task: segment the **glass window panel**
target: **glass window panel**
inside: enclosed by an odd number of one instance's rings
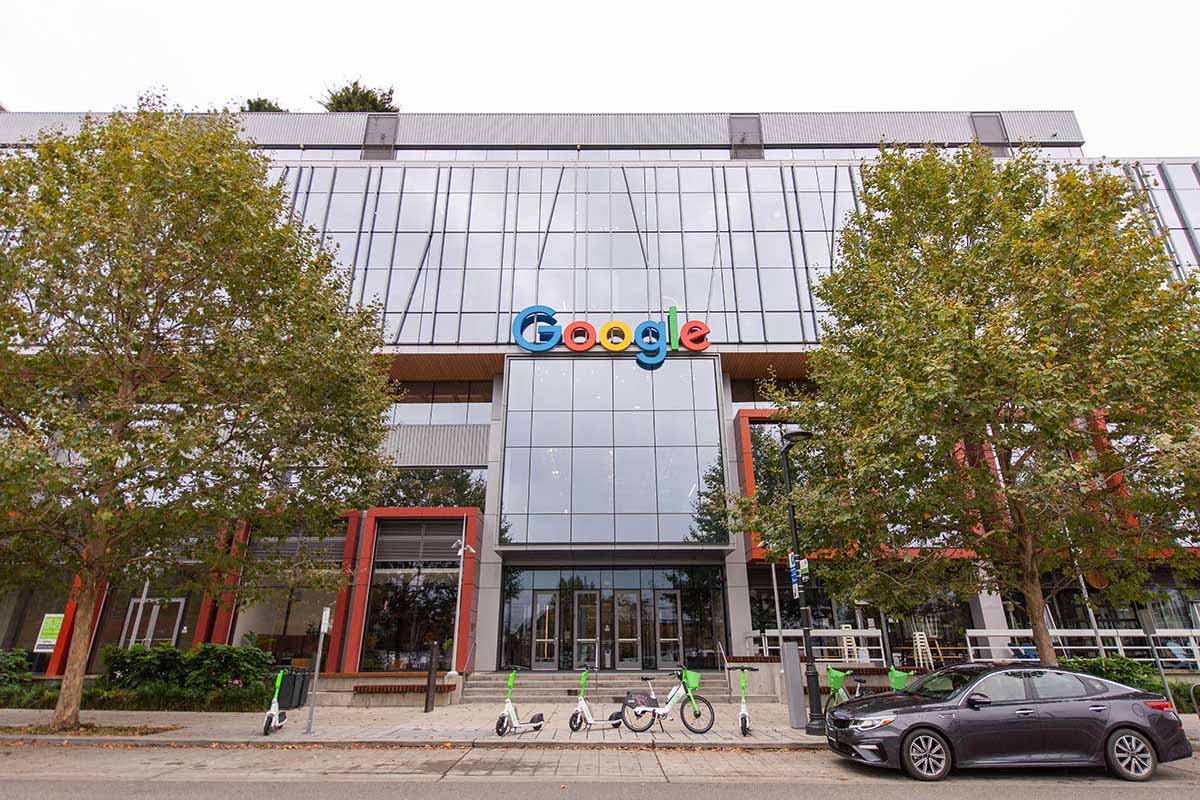
[[[505,436],[505,447],[526,447],[531,445],[532,412],[524,411],[511,411],[506,415]]]
[[[571,412],[565,411],[534,411],[532,421],[531,442],[534,447],[569,447],[572,443],[572,425]]]
[[[782,192],[782,186],[779,168],[753,168],[748,169],[749,177],[749,183],[751,191]]]
[[[571,538],[573,543],[588,544],[610,543],[614,541],[614,534],[615,518],[610,514],[573,514]]]
[[[720,436],[719,419],[717,411],[706,411],[696,410],[695,415],[696,445],[711,447],[720,447]],[[705,466],[702,462],[701,467]]]
[[[610,207],[610,229],[614,231],[624,231],[628,232],[638,230],[635,221],[633,207],[628,196],[624,194],[614,194],[609,196],[611,200]]]
[[[681,309],[685,309],[689,307],[685,300],[684,279],[684,271],[676,269],[659,271],[659,276],[661,287],[661,308],[668,308],[673,305]],[[698,274],[705,274],[702,269]]]
[[[688,410],[693,409],[692,384],[689,360],[677,358],[667,360],[652,373],[654,404],[656,410]]]
[[[541,267],[548,269],[571,268],[574,264],[575,246],[573,234],[552,233],[545,236],[545,244],[541,259]]]
[[[656,513],[657,477],[655,467],[655,450],[648,447],[643,448],[615,447],[614,452],[614,506],[617,514],[640,513]]]
[[[739,329],[739,337],[742,342],[764,342],[764,334],[763,321],[761,315],[757,313],[741,313],[737,314]]]
[[[648,306],[647,274],[645,270],[639,270],[618,269],[612,271],[613,281],[613,306],[616,311],[634,311],[645,310]]]
[[[717,409],[717,399],[715,377],[715,365],[711,359],[691,359],[691,366],[694,402],[693,407],[697,409]]]
[[[574,308],[573,297],[573,276],[571,271],[552,271],[542,271],[538,277],[538,302],[560,311],[569,311]]]
[[[446,233],[444,238],[441,250],[441,263],[442,267],[461,268],[465,266],[466,233]]]
[[[366,190],[368,172],[367,168],[357,168],[339,167],[336,171],[333,187],[333,192],[346,192],[361,193]]]
[[[536,359],[533,374],[533,410],[570,410],[572,401],[572,361],[564,359],[543,359]]]
[[[615,519],[616,525],[615,538],[618,543],[641,543],[657,541],[657,517],[653,514],[618,514]]]
[[[735,269],[734,271],[738,302],[738,308],[742,310],[757,310],[761,308],[759,297],[758,274],[756,270],[750,269]]]
[[[530,450],[530,472],[536,491],[529,492],[529,513],[534,514],[543,513],[548,514],[569,513],[571,496],[571,479],[572,473],[570,448],[535,448]],[[536,421],[534,427],[534,436],[537,432]]]
[[[496,270],[471,270],[466,273],[463,300],[463,310],[480,312],[496,310],[500,278],[500,272]]]
[[[653,401],[652,386],[652,373],[638,366],[634,359],[617,359],[612,362],[614,381],[613,391],[614,397],[614,408],[618,410],[651,410]]]
[[[468,268],[493,270],[502,267],[503,235],[499,233],[471,233],[468,240],[467,263]]]
[[[396,224],[400,200],[400,196],[396,194],[383,194],[378,196],[374,203],[374,220],[373,227],[375,231],[393,231]]]
[[[684,230],[693,231],[703,231],[716,230],[716,220],[713,196],[709,194],[681,194],[682,210],[682,226]]]
[[[431,231],[434,207],[434,196],[429,194],[417,194],[406,191],[402,199],[399,218],[399,231]]]
[[[526,448],[506,448],[502,494],[502,513],[526,513],[528,509],[530,465],[530,450]]]
[[[477,193],[472,198],[470,210],[470,229],[474,231],[502,231],[505,205],[505,199],[504,195],[482,194]]]
[[[509,359],[509,374],[507,380],[508,393],[507,406],[509,410],[532,410],[534,364],[532,359]]]
[[[787,223],[783,199],[783,195],[779,193],[769,193],[755,192],[750,195],[754,218],[754,226],[756,230],[779,231],[787,230]]]
[[[658,518],[659,534],[659,541],[663,543],[682,543],[692,541],[696,538],[693,532],[693,517],[689,514],[660,514]]]
[[[663,268],[678,268],[684,266],[681,234],[676,233],[667,233],[657,236],[659,251],[659,266]]]
[[[661,194],[657,194],[658,230],[665,231],[681,231],[681,223],[679,203],[679,196],[675,194]]]
[[[761,269],[759,273],[764,309],[770,311],[786,311],[799,310],[799,305],[796,288],[795,275],[793,269]]]
[[[652,446],[654,442],[654,423],[653,412],[647,411],[616,411],[613,415],[614,441],[616,445],[637,447],[644,446]]]
[[[527,543],[531,544],[542,543],[565,543],[570,541],[570,517],[565,514],[531,514],[528,518]]]
[[[367,267],[389,268],[394,240],[394,236],[389,233],[374,233],[371,238],[367,262]]]
[[[1167,174],[1171,181],[1172,187],[1177,190],[1188,189],[1200,189],[1200,183],[1198,181],[1195,169],[1192,164],[1164,164],[1163,169]],[[1196,224],[1200,224],[1199,219]]]
[[[814,268],[818,267],[827,269],[831,266],[830,243],[829,233],[817,231],[811,232],[806,231],[803,236],[806,260],[809,266]]]
[[[326,229],[332,231],[359,231],[363,207],[363,197],[358,194],[334,194],[330,201]]]
[[[613,450],[609,448],[593,447],[575,447],[572,451],[572,512],[577,513],[614,513],[614,467]]]
[[[465,424],[467,420],[467,402],[462,402],[432,403],[430,424]]]
[[[503,193],[506,188],[506,170],[501,168],[476,168],[474,172],[473,191],[477,193]]]
[[[691,447],[660,447],[655,450],[657,462],[656,478],[657,484],[658,511],[662,513],[692,513],[698,494],[698,465],[696,449]]]
[[[396,236],[396,247],[393,259],[393,265],[400,267],[420,267],[429,239],[428,234],[402,233]]]
[[[614,233],[611,238],[612,246],[612,265],[618,268],[627,267],[645,268],[645,262],[638,234],[634,233]]]
[[[731,230],[740,231],[748,231],[753,229],[749,195],[741,192],[731,192],[725,197],[728,206],[729,226]]]
[[[800,342],[805,340],[802,322],[799,312],[767,312],[765,316],[766,336],[767,340],[773,342]]]
[[[682,192],[711,192],[713,188],[712,179],[712,170],[708,168],[699,168],[687,167],[679,169],[679,185]]]
[[[573,413],[572,426],[572,444],[577,447],[609,447],[614,443],[613,428],[613,413],[606,411],[577,411]]]
[[[799,192],[799,210],[802,228],[806,231],[827,230],[824,212],[821,201],[821,195],[816,192]]]
[[[684,233],[683,237],[684,249],[684,262],[686,267],[711,267],[719,265],[720,253],[717,244],[717,233]]]
[[[655,444],[660,447],[665,446],[690,446],[696,444],[696,437],[694,411],[654,411],[654,424]]]
[[[438,170],[434,168],[426,168],[408,167],[405,173],[404,190],[406,197],[411,192],[432,192],[436,189]]]
[[[584,359],[576,360],[573,367],[573,408],[577,410],[608,410],[612,408],[612,360],[600,358]]]
[[[403,169],[396,167],[384,167],[380,171],[379,191],[383,193],[396,193],[401,190],[403,175]]]

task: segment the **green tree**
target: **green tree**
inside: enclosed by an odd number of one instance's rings
[[[0,245],[0,509],[0,580],[27,581],[62,570],[78,576],[78,612],[54,725],[76,726],[95,605],[109,586],[128,587],[161,577],[211,590],[233,566],[244,569],[246,587],[272,584],[263,576],[291,564],[249,560],[242,548],[225,546],[236,519],[248,523],[255,536],[324,535],[339,529],[338,511],[373,494],[388,396],[384,374],[374,354],[380,340],[377,309],[345,309],[345,280],[315,234],[292,223],[282,190],[267,183],[267,162],[238,137],[238,121],[230,114],[184,115],[149,97],[134,111],[85,121],[77,135],[46,132],[23,154],[0,160],[0,229],[12,232]]]
[[[978,145],[950,157],[931,148],[915,156],[889,149],[863,168],[861,206],[844,231],[840,264],[817,290],[832,319],[810,363],[815,395],[779,390],[773,397],[785,417],[815,433],[795,448],[795,501],[804,550],[824,556],[819,569],[832,591],[900,611],[950,591],[965,596],[986,588],[1022,598],[1042,661],[1056,663],[1044,613],[1047,596],[1075,582],[1080,571],[1111,580],[1110,599],[1144,596],[1152,567],[1169,562],[1191,571],[1197,560],[1176,547],[1181,537],[1195,536],[1200,408],[1200,305],[1195,281],[1178,281],[1143,201],[1114,164],[1089,169],[1048,165],[1027,152],[1000,162]],[[752,505],[749,520],[781,551],[787,548],[786,503]]]
[[[248,98],[241,106],[240,111],[245,112],[287,112],[276,101],[263,97]]]
[[[393,88],[382,89],[363,86],[357,79],[337,89],[328,89],[325,98],[320,102],[327,112],[397,112],[398,108],[393,103]]]

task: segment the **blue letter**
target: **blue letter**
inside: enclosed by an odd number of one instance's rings
[[[515,318],[512,325],[512,334],[516,344],[526,350],[532,352],[546,352],[560,343],[562,335],[561,329],[556,323],[555,310],[547,306],[535,305],[523,309]],[[524,330],[533,324],[535,328],[534,341],[530,341],[524,337]],[[537,327],[540,322],[548,323],[546,327]]]
[[[637,356],[637,360],[642,367],[649,369],[654,369],[661,365],[665,359],[668,347],[666,326],[661,322],[645,321],[636,328],[634,335],[634,342],[641,351]],[[648,333],[653,335],[648,337]]]

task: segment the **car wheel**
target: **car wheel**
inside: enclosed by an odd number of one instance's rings
[[[904,740],[901,753],[904,769],[910,777],[923,781],[940,781],[947,777],[951,768],[951,758],[949,745],[941,735],[931,730],[919,730],[910,734]]]
[[[1156,773],[1157,760],[1153,747],[1147,738],[1139,732],[1129,729],[1122,729],[1115,732],[1109,737],[1106,748],[1107,758],[1110,768],[1115,775],[1123,780],[1136,781],[1147,781]]]

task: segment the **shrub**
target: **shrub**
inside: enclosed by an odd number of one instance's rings
[[[177,648],[167,645],[160,645],[150,648],[138,644],[126,649],[107,644],[100,652],[104,666],[103,683],[109,687],[133,689],[152,683],[165,683],[182,684],[185,677],[186,655]]]
[[[205,711],[262,711],[268,707],[273,691],[262,682],[241,686],[229,686],[215,690],[209,693],[205,699]]]
[[[30,683],[32,679],[31,668],[29,653],[23,649],[17,648],[9,650],[0,650],[0,687],[20,686]]]
[[[184,685],[198,693],[206,693],[227,687],[248,686],[264,683],[273,661],[272,654],[257,648],[223,645],[205,644],[190,652],[187,657]]]

